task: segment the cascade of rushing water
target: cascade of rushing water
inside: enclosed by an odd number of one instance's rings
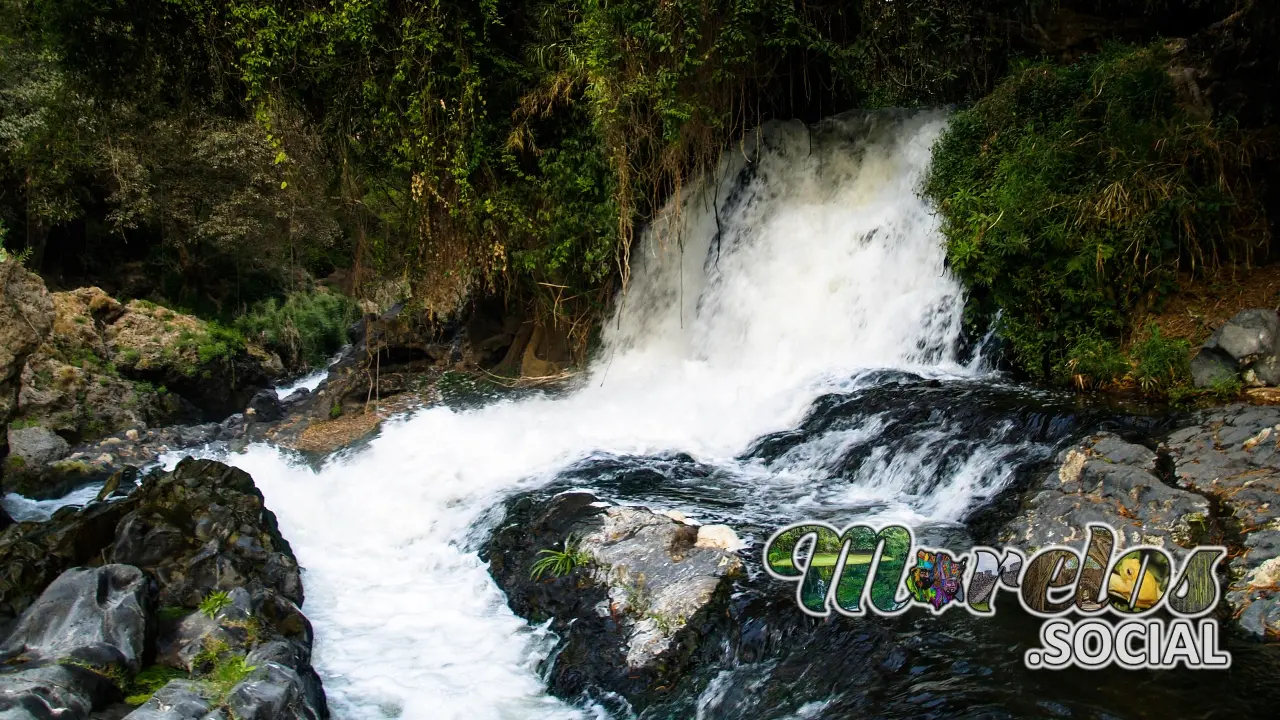
[[[738,460],[760,437],[795,427],[820,395],[875,385],[870,369],[889,368],[936,376],[972,374],[955,361],[963,291],[945,268],[943,247],[931,211],[916,194],[934,140],[946,122],[942,114],[881,112],[833,118],[810,128],[794,122],[763,127],[751,162],[739,147],[727,152],[716,182],[694,186],[651,228],[633,262],[632,285],[607,327],[604,347],[577,389],[460,411],[438,406],[388,424],[369,446],[315,471],[264,445],[226,459],[252,473],[306,570],[307,612],[316,629],[316,659],[337,718],[493,718],[589,717],[598,710],[575,708],[546,695],[535,668],[552,641],[513,615],[467,541],[468,533],[506,496],[551,482],[564,470],[587,457],[682,453],[704,466],[728,468],[738,480],[801,489],[806,479],[829,473],[832,460],[864,447],[868,474],[881,467],[882,480],[847,480],[857,488],[839,502],[895,504],[901,511],[940,521],[955,520],[994,487],[977,478],[989,475],[994,456],[971,454],[923,490],[902,479],[929,462],[927,442],[912,456],[890,458],[871,447],[886,423],[872,415],[856,426],[825,429],[812,440]],[[788,499],[798,508],[827,501],[798,489]]]

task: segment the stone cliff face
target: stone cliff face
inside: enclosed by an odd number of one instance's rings
[[[28,357],[41,345],[50,332],[54,317],[53,303],[42,281],[13,260],[0,261],[0,431],[5,428],[17,408],[20,377]],[[7,440],[0,436],[0,457],[7,446]]]

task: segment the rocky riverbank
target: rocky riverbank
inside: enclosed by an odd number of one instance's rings
[[[297,561],[248,474],[216,462],[186,460],[170,473],[152,473],[132,493],[61,511],[47,522],[18,522],[0,534],[0,617],[7,617],[7,635],[0,647],[0,715],[7,718],[87,718],[92,711],[135,720],[236,718],[317,720],[328,716],[321,683],[310,664],[312,629],[302,612],[303,588]]]
[[[1196,545],[1225,544],[1230,559],[1224,597],[1226,610],[1245,634],[1269,641],[1280,640],[1280,408],[1236,405],[1197,412],[1175,431],[1151,440],[1151,447],[1110,433],[1093,434],[1059,453],[1052,470],[1038,479],[1024,495],[1015,518],[1002,529],[1000,540],[1030,550],[1054,543],[1083,547],[1089,522],[1105,522],[1121,532],[1120,547],[1142,545],[1164,547],[1177,557]]]

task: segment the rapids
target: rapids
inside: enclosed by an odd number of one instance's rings
[[[335,717],[357,720],[629,717],[632,711],[606,696],[560,700],[548,695],[538,669],[556,639],[512,614],[479,556],[489,531],[501,518],[503,502],[520,493],[589,487],[614,500],[680,510],[701,521],[731,523],[748,542],[750,575],[735,596],[734,621],[673,701],[645,717],[814,718],[866,713],[901,717],[973,715],[974,709],[1025,706],[1030,714],[1054,714],[1066,701],[1044,706],[1025,691],[1043,682],[1019,677],[1011,630],[992,629],[991,646],[973,639],[978,631],[953,618],[942,640],[903,620],[915,665],[879,640],[867,647],[856,631],[804,619],[791,603],[791,589],[761,577],[758,549],[775,527],[808,517],[837,521],[891,517],[914,523],[924,541],[964,545],[979,509],[1084,427],[1127,422],[1074,407],[1070,399],[1010,386],[959,354],[964,291],[948,270],[935,216],[916,192],[946,115],[938,112],[847,114],[812,126],[776,122],[725,153],[718,173],[677,197],[651,226],[632,260],[631,284],[604,330],[603,344],[573,389],[459,406],[438,405],[385,425],[377,438],[314,467],[265,444],[222,458],[252,473],[305,569],[306,611],[316,630],[315,656]],[[881,689],[853,688],[869,661],[905,677]]]

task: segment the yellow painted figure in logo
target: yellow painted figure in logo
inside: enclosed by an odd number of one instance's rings
[[[1114,568],[1109,578],[1108,593],[1127,604],[1134,595],[1134,590],[1142,564],[1142,557],[1137,554],[1130,554],[1120,560]],[[1133,603],[1133,610],[1144,610],[1153,607],[1164,596],[1166,578],[1161,576],[1157,563],[1151,561],[1142,576],[1141,583]]]

